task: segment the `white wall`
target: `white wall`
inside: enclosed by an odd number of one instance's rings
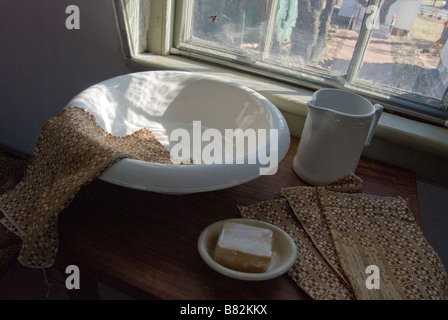
[[[391,6],[385,20],[385,25],[390,25],[394,14],[396,15],[395,27],[400,28],[406,30],[410,30],[414,22],[416,16],[419,11],[421,2],[423,0],[399,0]],[[363,8],[358,4],[356,0],[344,0],[342,4],[339,12],[339,16],[347,17],[351,17],[353,14],[358,15],[358,10],[360,7],[360,12],[358,17],[360,22],[364,16],[365,12],[365,8]]]
[[[399,1],[399,6],[396,10],[396,18],[395,27],[401,29],[410,31],[415,21],[417,15],[420,10],[422,0],[413,0],[409,1]]]
[[[32,153],[43,124],[60,111],[71,98],[84,89],[100,81],[129,72],[125,66],[118,30],[116,26],[113,0],[0,0],[0,144],[28,153]],[[68,30],[64,25],[69,14],[64,13],[68,5],[77,5],[80,10],[80,30]]]

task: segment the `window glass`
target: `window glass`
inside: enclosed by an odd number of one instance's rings
[[[381,8],[378,20],[374,25],[372,35],[362,67],[359,73],[359,79],[371,81],[375,83],[432,98],[441,100],[446,88],[444,76],[444,65],[441,59],[441,54],[448,37],[448,33],[445,30],[448,12],[439,8],[430,6],[422,6],[419,1],[394,1],[389,0],[384,2]]]
[[[291,66],[311,67],[321,69],[338,74],[343,74],[347,73],[348,63],[353,55],[354,47],[359,33],[349,30],[350,19],[341,18],[338,14],[340,6],[337,1],[319,1],[280,0],[276,12],[275,41],[272,46],[271,54],[272,60]]]
[[[266,13],[268,1],[264,0],[249,0],[245,1],[237,0],[198,0],[194,2],[193,27],[193,39],[206,41],[224,46],[254,51],[259,51],[263,40],[264,29],[266,25]]]
[[[349,87],[353,90],[375,94],[380,98],[391,97],[419,111],[432,112],[438,117],[447,118],[447,113],[443,101],[448,102],[448,96],[444,97],[448,82],[448,51],[445,47],[448,37],[448,6],[442,1],[406,0],[205,0],[184,0],[184,13],[181,37],[177,48],[199,52],[205,55],[248,65],[324,86]]]

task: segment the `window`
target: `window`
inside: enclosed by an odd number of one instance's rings
[[[117,17],[124,42],[124,50],[131,57],[147,52],[159,55],[183,55],[239,69],[314,89],[322,87],[338,87],[360,93],[375,102],[383,103],[386,110],[444,126],[448,126],[448,48],[445,44],[448,38],[448,1],[420,0],[114,0],[117,10]]]
[[[446,1],[401,0],[180,0],[175,2],[176,15],[173,45],[170,49],[172,54],[188,55],[249,70],[314,88],[325,86],[338,87],[355,91],[384,104],[389,111],[398,112],[443,125],[448,118],[448,96],[447,92],[448,76],[448,48],[444,45],[448,38],[446,27],[448,20],[448,11],[441,7]]]

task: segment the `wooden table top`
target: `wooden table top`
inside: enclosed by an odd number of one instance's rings
[[[276,174],[271,176],[264,176],[242,185],[222,190],[188,195],[167,195],[125,188],[97,180],[82,189],[69,207],[59,215],[60,248],[56,265],[64,270],[67,264],[75,264],[79,267],[81,276],[85,275],[114,287],[137,298],[176,299],[222,299],[226,300],[253,299],[309,299],[308,295],[301,290],[287,274],[274,279],[262,281],[244,281],[229,278],[214,271],[201,259],[197,247],[197,240],[204,228],[217,221],[228,218],[240,218],[237,205],[248,205],[278,197],[279,188],[305,184],[295,174],[292,168],[292,162],[300,140],[292,138],[290,149],[287,155],[282,161]],[[385,196],[400,196],[408,200],[409,208],[420,222],[415,174],[411,172],[362,158],[355,174],[363,179],[364,193]]]

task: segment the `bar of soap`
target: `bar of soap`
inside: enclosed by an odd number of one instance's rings
[[[267,271],[272,258],[272,247],[273,233],[270,229],[232,222],[224,221],[222,225],[215,251],[215,261],[224,266],[231,269],[244,272],[261,273]]]

